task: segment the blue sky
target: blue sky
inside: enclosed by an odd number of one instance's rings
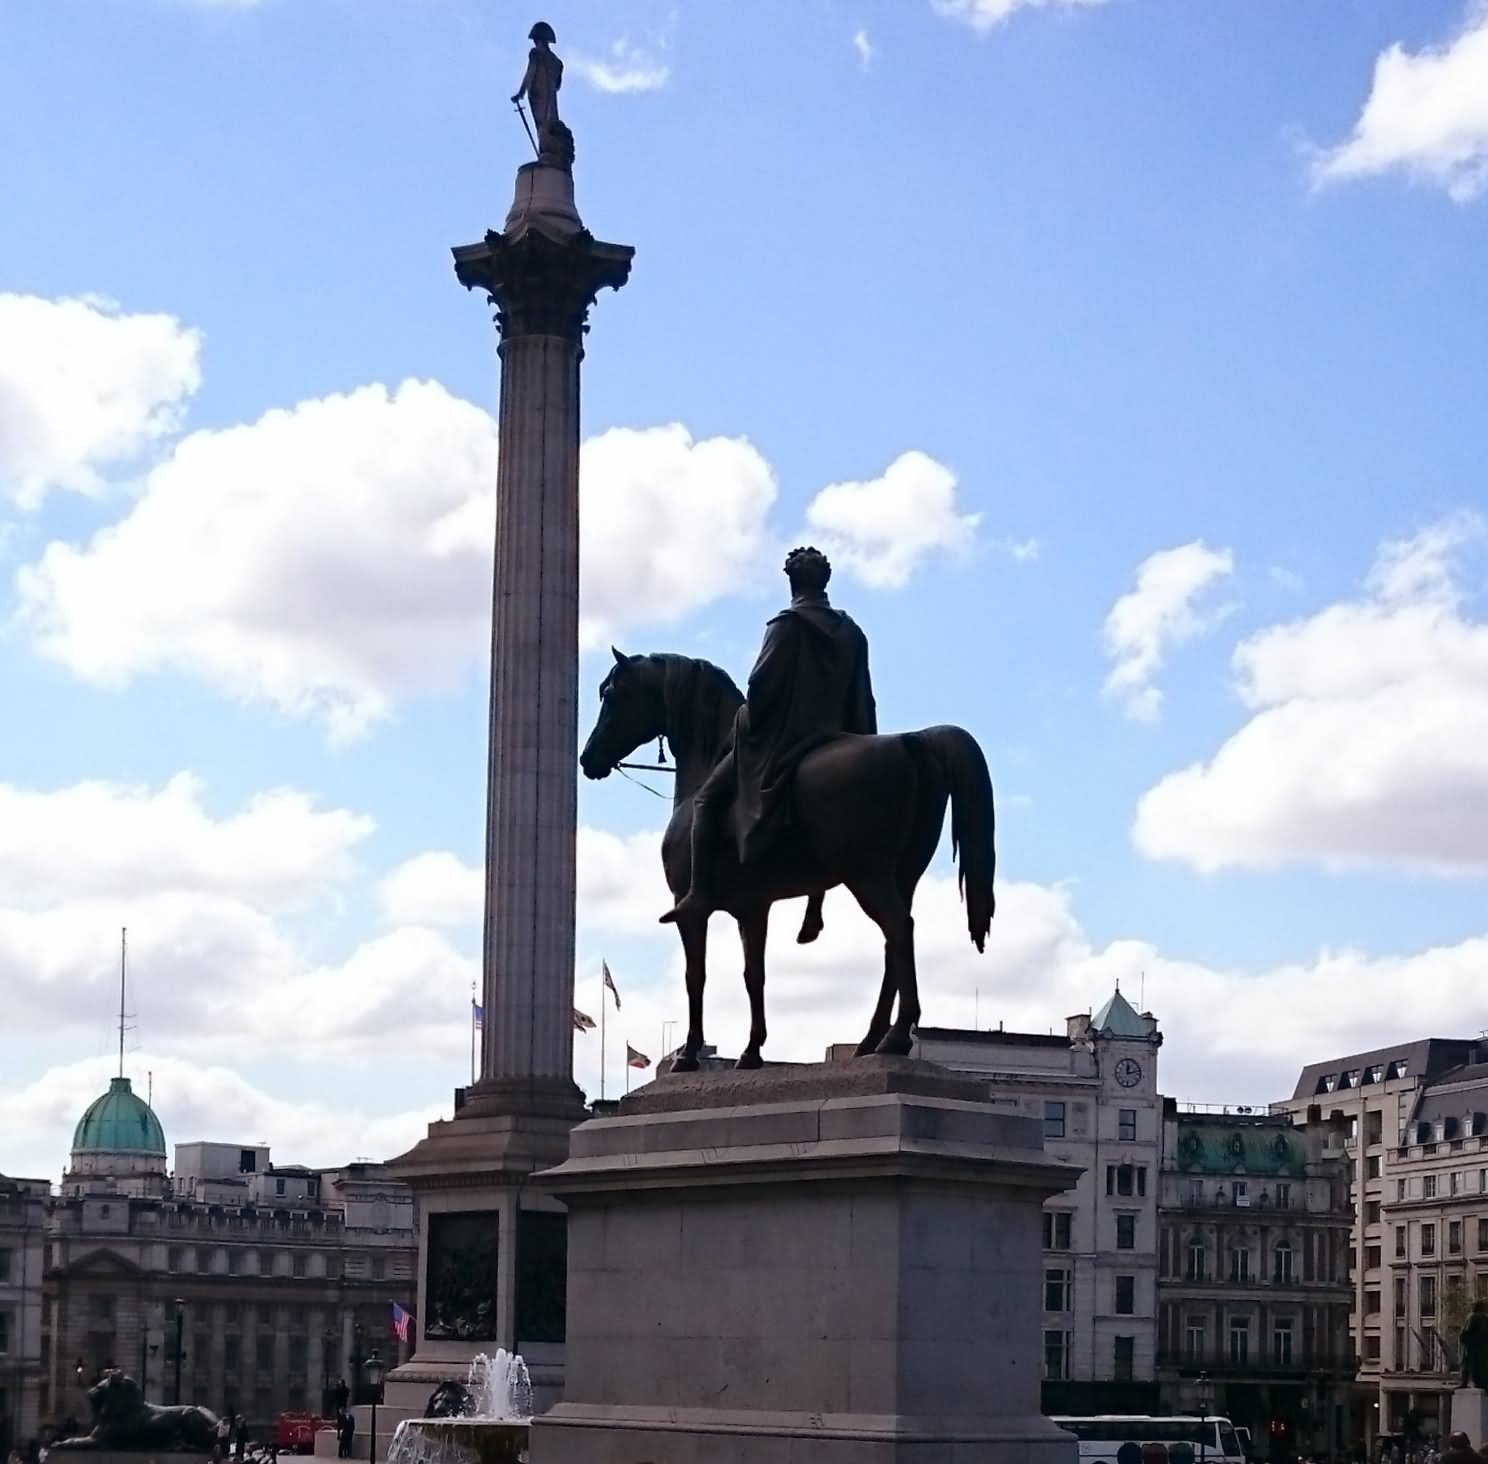
[[[610,643],[710,655],[742,679],[782,590],[780,550],[810,536],[833,551],[835,596],[868,631],[883,724],[964,723],[987,748],[1001,800],[1002,907],[986,959],[966,950],[944,853],[921,897],[926,1020],[1045,1028],[1141,976],[1166,1033],[1164,1089],[1212,1101],[1281,1097],[1304,1059],[1400,1036],[1488,1028],[1482,886],[1488,839],[1488,635],[1482,605],[1488,358],[1488,12],[1480,3],[1200,4],[1171,0],[649,4],[553,4],[585,222],[638,251],[630,285],[596,305],[585,364],[585,730]],[[169,1137],[261,1138],[309,1159],[400,1149],[463,1079],[477,932],[496,358],[487,309],[455,284],[447,250],[500,224],[526,144],[510,106],[533,15],[472,0],[0,0],[0,698],[0,971],[13,1017],[0,1044],[0,1169],[58,1172],[69,1121],[107,1072],[118,926],[135,950],[130,1070],[153,1079]],[[663,805],[615,780],[581,789],[580,1005],[606,952],[628,998],[617,1033],[651,1052],[683,1005],[653,844]],[[820,950],[772,954],[773,1056],[808,1057],[863,1026],[876,956],[862,916],[836,898]],[[733,945],[718,928],[709,1034],[727,1051],[743,1034]],[[581,1038],[578,1077],[597,1091],[595,1042]]]

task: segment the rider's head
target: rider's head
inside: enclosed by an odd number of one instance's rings
[[[544,21],[538,21],[529,32],[529,39],[537,43],[552,45],[556,43],[556,35],[551,25]]]
[[[816,548],[807,546],[793,549],[787,557],[784,566],[793,595],[824,593],[831,576],[831,566],[826,556]]]

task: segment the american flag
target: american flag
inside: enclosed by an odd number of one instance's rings
[[[621,1000],[612,975],[606,961],[602,960],[603,984],[613,995],[617,1010],[621,1010]]]
[[[484,1015],[484,1010],[483,1006],[472,999],[472,1017],[473,1023],[476,1029],[483,1029]]]
[[[391,1329],[401,1341],[408,1342],[409,1326],[413,1319],[412,1315],[394,1301],[391,1305]]]

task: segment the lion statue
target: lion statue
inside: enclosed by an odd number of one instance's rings
[[[147,1403],[138,1382],[118,1368],[105,1371],[86,1394],[93,1413],[93,1428],[88,1434],[56,1442],[54,1450],[104,1449],[120,1451],[147,1450],[210,1453],[213,1447],[218,1419],[210,1410],[194,1405],[166,1407]]]

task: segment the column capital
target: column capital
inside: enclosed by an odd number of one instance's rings
[[[529,227],[517,232],[488,231],[482,243],[453,248],[456,276],[467,289],[482,288],[497,312],[495,319],[504,342],[531,335],[558,336],[577,344],[587,327],[587,313],[601,288],[620,289],[628,280],[634,251],[633,247],[601,242],[584,230],[560,240],[537,228]]]

